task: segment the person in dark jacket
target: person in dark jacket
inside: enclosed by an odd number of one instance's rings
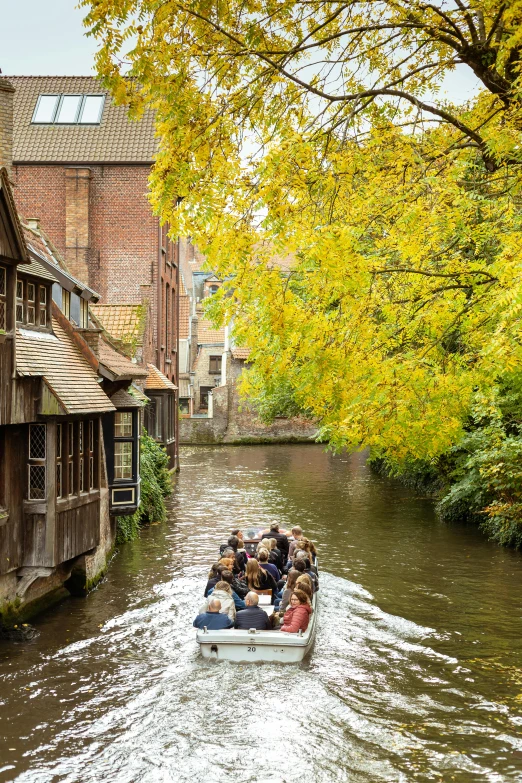
[[[268,538],[273,538],[276,540],[278,549],[280,550],[283,556],[285,563],[288,558],[289,546],[289,541],[287,535],[279,531],[279,524],[274,522],[270,527],[270,531],[267,533],[263,533],[261,540]]]
[[[258,630],[271,630],[271,625],[270,620],[266,612],[258,606],[259,596],[254,592],[249,592],[246,597],[245,601],[247,608],[236,613],[235,628],[248,630],[252,628]]]
[[[193,622],[193,626],[201,629],[205,627],[209,630],[216,630],[232,628],[233,624],[227,614],[221,614],[221,601],[218,599],[210,599],[207,611],[198,615]]]

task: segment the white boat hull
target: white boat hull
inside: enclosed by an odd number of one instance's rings
[[[226,660],[238,662],[289,662],[293,663],[302,661],[310,651],[314,641],[317,618],[317,596],[314,595],[313,604],[314,610],[307,631],[301,635],[277,631],[254,631],[234,629],[222,630],[206,630],[198,629],[196,636],[203,657],[218,660]]]

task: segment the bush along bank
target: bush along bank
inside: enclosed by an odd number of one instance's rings
[[[371,459],[369,464],[380,473],[398,476],[403,483],[417,490],[427,492],[434,497],[438,514],[445,522],[461,521],[475,524],[491,539],[503,545],[522,549],[522,375],[518,375],[491,390],[489,394],[477,395],[471,415],[461,439],[452,449],[431,462],[415,461],[399,468],[390,466],[384,459]]]
[[[166,507],[165,498],[172,492],[171,477],[168,467],[168,459],[165,449],[160,445],[144,431],[140,439],[140,459],[141,491],[140,504],[134,515],[117,517],[117,524],[116,543],[121,544],[137,538],[142,525],[153,522],[163,522],[166,518]]]

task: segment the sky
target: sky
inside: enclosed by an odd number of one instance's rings
[[[0,65],[3,75],[89,75],[93,73],[93,65],[96,46],[94,40],[85,36],[82,21],[87,9],[77,10],[77,0],[0,0]]]
[[[94,54],[96,50],[95,40],[86,37],[82,23],[86,10],[76,8],[78,0],[0,0],[0,67],[4,75],[90,75],[93,71]],[[443,90],[451,100],[460,102],[470,98],[477,88],[477,81],[469,69],[461,66],[446,77]]]

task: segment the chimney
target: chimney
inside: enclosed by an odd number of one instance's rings
[[[0,167],[4,167],[7,169],[10,179],[12,174],[13,146],[13,101],[15,89],[7,79],[0,77]]]
[[[67,265],[72,274],[83,283],[89,283],[90,236],[89,213],[91,170],[88,168],[73,167],[65,169],[66,232],[66,248],[65,257]]]

